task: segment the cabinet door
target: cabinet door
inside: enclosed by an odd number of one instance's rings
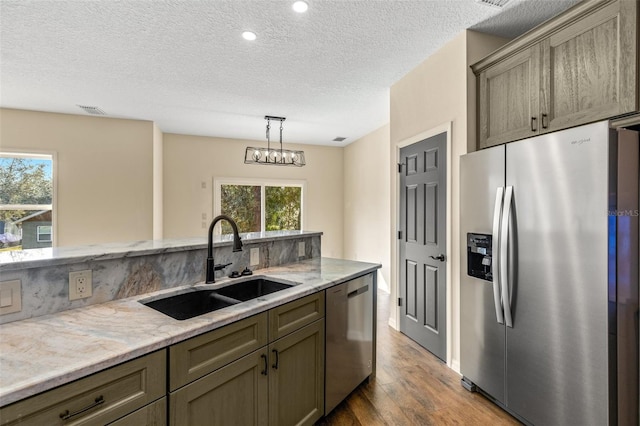
[[[484,70],[478,77],[479,148],[484,148],[514,140],[528,137],[536,134],[539,126],[538,119],[540,79],[539,67],[540,63],[540,45],[535,45],[519,53]]]
[[[269,346],[270,360],[269,395],[269,413],[270,425],[284,426],[295,425],[311,425],[323,415],[324,411],[324,318],[276,341]]]
[[[637,22],[637,1],[622,0],[617,2],[603,2],[603,6],[554,34],[542,42],[542,68],[541,119],[542,131],[554,131],[559,129],[595,121],[638,110],[638,91],[636,86],[637,58],[636,40]]]
[[[170,425],[176,426],[189,425],[266,425],[268,421],[268,376],[267,355],[264,348],[244,357],[179,389],[175,392],[170,393]]]

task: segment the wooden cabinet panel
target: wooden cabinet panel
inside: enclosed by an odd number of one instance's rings
[[[267,344],[267,313],[263,313],[239,321],[185,341],[170,347],[170,382],[169,389],[174,390],[203,376]]]
[[[266,425],[268,421],[268,376],[262,373],[268,372],[266,349],[262,349],[252,353],[170,394],[170,425],[178,426],[189,425]]]
[[[74,382],[21,401],[0,409],[0,417],[3,425],[46,425],[63,424],[85,425],[106,424],[122,417],[164,396],[166,391],[166,351],[162,350],[92,375]]]
[[[167,398],[163,396],[163,398],[140,409],[112,423],[109,423],[109,426],[165,426],[167,417]]]
[[[293,425],[311,425],[323,415],[324,409],[324,318],[284,337],[269,345],[271,367],[269,381],[269,388],[270,404],[269,411],[270,425],[286,426]]]
[[[317,320],[324,317],[324,306],[325,300],[323,291],[316,293],[274,308],[269,311],[269,341],[273,341]]]
[[[579,3],[564,13],[507,44],[471,67],[478,77],[478,148],[482,148],[583,124],[612,118],[640,110],[640,91],[638,85],[638,2],[634,0],[593,0]]]
[[[540,82],[539,76],[540,50],[539,46],[533,46],[504,61],[499,63],[479,74],[479,126],[479,143],[481,148],[531,136],[538,126],[537,120]]]
[[[627,10],[632,4],[628,1],[620,1],[608,5],[557,32],[542,42],[543,48],[543,101],[540,106],[543,131],[551,131],[611,117],[636,110],[635,66],[630,67],[631,60],[634,64],[635,47],[629,44],[631,39],[635,40],[635,24],[628,22],[629,14],[636,14],[636,10]]]

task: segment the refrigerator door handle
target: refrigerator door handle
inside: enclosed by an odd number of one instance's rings
[[[504,187],[498,187],[496,192],[493,221],[492,244],[492,255],[493,259],[491,267],[492,269],[492,278],[494,302],[496,315],[496,319],[499,324],[504,324],[504,319],[501,301],[500,286],[499,255],[498,257],[499,249],[500,220],[503,201]]]
[[[506,326],[513,328],[513,325],[510,304],[508,274],[508,250],[509,228],[513,191],[513,186],[506,186],[501,223],[500,248],[500,263],[499,267],[500,271],[500,276],[502,295],[502,303]]]

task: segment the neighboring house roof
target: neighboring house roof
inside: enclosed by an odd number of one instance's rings
[[[11,222],[15,225],[23,222],[36,221],[40,221],[51,222],[52,218],[51,210],[40,210],[42,211],[37,211],[20,219],[13,222]]]

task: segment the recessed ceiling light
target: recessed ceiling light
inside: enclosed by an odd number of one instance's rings
[[[255,33],[250,31],[246,31],[242,33],[242,37],[246,40],[252,41],[256,40],[257,37]]]
[[[303,13],[307,11],[308,9],[308,4],[304,1],[301,0],[294,2],[292,6],[293,10],[299,13]]]

